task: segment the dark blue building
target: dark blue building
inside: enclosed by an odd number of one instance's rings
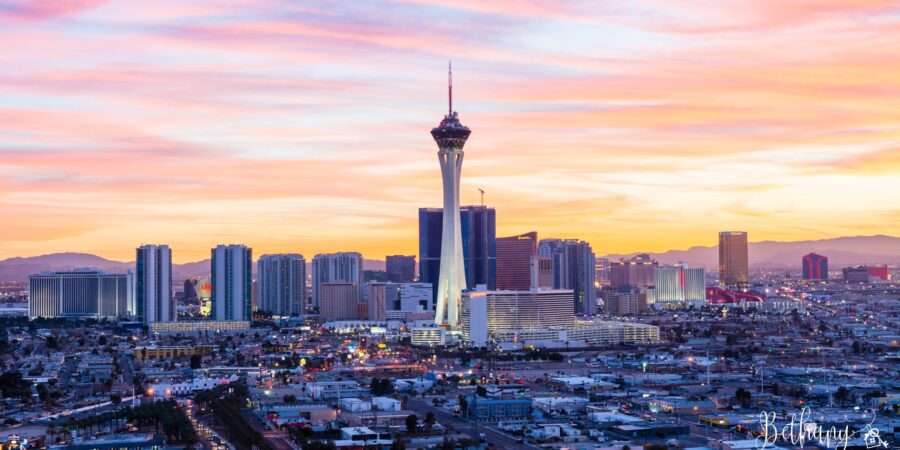
[[[485,284],[491,290],[496,288],[496,230],[495,209],[484,206],[462,206],[460,210],[461,218],[461,232],[466,280],[466,286],[470,289],[479,284]],[[437,291],[440,265],[443,213],[442,208],[419,208],[419,273],[421,282],[432,283],[434,295]]]

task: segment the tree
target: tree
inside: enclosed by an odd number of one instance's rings
[[[425,426],[426,430],[430,432],[436,421],[434,413],[429,411],[426,415],[424,421]]]
[[[411,414],[406,417],[405,422],[406,428],[409,433],[415,433],[417,429],[418,425],[418,418],[416,414]]]
[[[846,387],[842,386],[837,389],[833,397],[842,405],[848,401],[850,397],[850,391]]]
[[[392,443],[390,447],[390,450],[407,450],[403,441],[399,439],[395,439]]]
[[[457,445],[456,441],[445,437],[439,448],[441,450],[452,450],[456,449]]]
[[[746,407],[750,402],[752,398],[752,393],[744,388],[739,388],[735,393],[735,399],[740,403],[742,407]]]
[[[121,403],[122,397],[121,395],[117,394],[111,394],[110,396],[110,400],[113,405],[117,405]]]
[[[466,416],[468,411],[468,403],[467,399],[465,395],[460,394],[458,398],[459,402],[459,407],[461,412],[463,416]]]
[[[193,369],[200,369],[202,366],[202,356],[196,354],[191,356],[190,363],[190,368]]]

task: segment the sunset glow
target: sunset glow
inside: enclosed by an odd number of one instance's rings
[[[900,214],[900,11],[897,1],[821,1],[727,0],[711,2],[598,2],[434,0],[329,2],[211,1],[0,0],[0,146],[0,209],[4,211],[0,258],[66,251],[86,252],[131,261],[136,245],[156,242],[171,245],[176,263],[208,258],[216,243],[243,243],[262,253],[358,251],[368,258],[417,253],[417,208],[441,205],[441,177],[431,130],[446,112],[446,67],[453,59],[455,108],[472,132],[467,144],[460,193],[463,205],[480,203],[479,187],[497,214],[497,237],[537,231],[540,236],[588,240],[597,254],[715,245],[718,230],[748,230],[751,241],[815,239],[849,235],[897,234]]]

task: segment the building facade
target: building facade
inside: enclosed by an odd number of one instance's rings
[[[719,232],[719,243],[718,247],[719,259],[719,275],[720,285],[727,286],[747,286],[749,281],[748,242],[748,236],[746,232],[736,231]]]
[[[258,305],[259,311],[265,311],[277,316],[296,316],[304,313],[307,303],[306,272],[306,262],[302,254],[270,254],[260,256],[257,267]]]
[[[166,245],[144,245],[136,249],[135,294],[135,315],[137,320],[145,324],[160,322],[176,321],[178,316],[172,289],[172,282],[171,249]]]
[[[360,319],[360,313],[359,288],[357,284],[348,282],[332,282],[319,284],[320,308],[320,316],[324,321],[347,320],[353,320]],[[369,317],[364,317],[361,319],[366,319]]]
[[[464,293],[461,311],[461,331],[464,338],[480,345],[498,330],[519,330],[561,328],[573,326],[575,322],[574,311],[574,290],[485,291],[475,290]]]
[[[211,306],[211,317],[217,321],[248,321],[252,319],[252,249],[242,245],[220,245],[211,250],[212,297]]]
[[[32,319],[40,317],[49,318],[115,318],[129,314],[127,306],[131,300],[131,278],[129,274],[108,274],[102,271],[90,269],[77,269],[73,271],[47,272],[29,276],[29,317]]]
[[[366,297],[368,320],[381,321],[392,319],[404,319],[411,314],[425,314],[434,312],[434,307],[432,293],[432,287],[430,283],[382,283],[375,282],[366,284]]]
[[[355,285],[357,290],[361,290],[363,285],[363,265],[362,254],[355,252],[339,252],[328,254],[317,254],[313,259],[311,267],[312,289],[312,304],[321,310],[321,285],[325,283],[350,283]]]
[[[415,255],[388,255],[385,262],[386,266],[387,281],[397,283],[411,283],[415,281],[416,263],[416,259]]]
[[[610,276],[610,285],[614,287],[624,287],[628,286],[638,288],[647,288],[655,286],[655,276],[658,265],[657,261],[652,259],[648,254],[639,254],[631,258],[623,258],[615,262],[611,262],[609,266]]]
[[[532,270],[536,264],[538,239],[537,232],[531,232],[520,235],[496,238],[496,290],[527,290],[533,287],[537,287],[537,280],[532,278],[536,273]]]
[[[706,285],[705,278],[705,270],[701,268],[688,268],[685,264],[657,267],[655,271],[655,278],[653,294],[651,301],[659,307],[668,308],[676,308],[691,305],[699,306],[706,303],[705,289]]]
[[[574,312],[580,315],[592,315],[596,313],[595,264],[595,256],[591,247],[587,242],[571,239],[544,239],[539,242],[538,249],[539,256],[550,258],[552,267],[552,289],[573,290],[575,295]]]
[[[828,280],[828,257],[814,253],[806,254],[802,259],[802,276],[804,280]]]

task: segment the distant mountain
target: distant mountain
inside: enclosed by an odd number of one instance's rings
[[[859,264],[900,264],[900,237],[877,235],[873,236],[842,237],[829,239],[787,242],[765,241],[749,243],[749,261],[752,268],[800,268],[802,255],[812,252],[828,256],[830,269]],[[685,250],[672,250],[660,253],[649,253],[651,257],[665,264],[684,262],[691,266],[718,269],[718,246],[698,246]],[[625,254],[612,254],[604,256],[613,261],[647,251]]]
[[[80,268],[93,268],[112,273],[124,273],[129,270],[134,270],[134,262],[124,262],[106,259],[92,254],[69,252],[65,253],[57,253],[32,257],[14,257],[0,261],[0,282],[26,282],[29,275],[47,271],[62,271]],[[199,277],[208,276],[210,271],[210,259],[181,264],[173,264],[172,271],[172,276],[175,281],[179,281],[189,277]],[[363,266],[365,270],[385,270],[385,261],[364,259]],[[254,273],[256,267],[254,262]]]

